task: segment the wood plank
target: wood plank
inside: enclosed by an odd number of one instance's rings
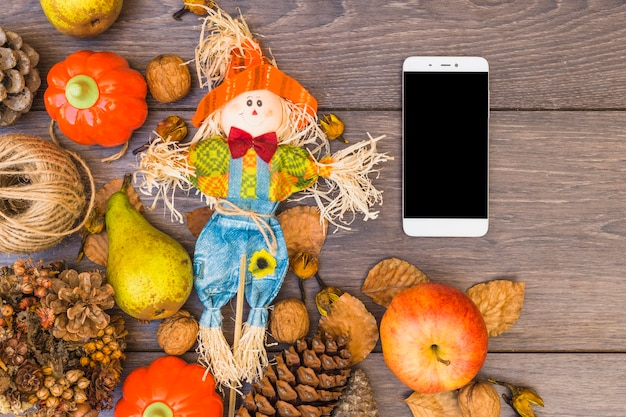
[[[338,112],[348,125],[346,138],[356,141],[365,136],[364,132],[388,134],[379,147],[397,158],[385,166],[376,182],[384,191],[384,202],[378,219],[366,222],[354,221],[353,230],[330,233],[321,255],[321,276],[331,285],[337,285],[359,296],[377,318],[385,311],[360,293],[360,287],[370,268],[387,257],[398,257],[413,263],[433,280],[450,283],[463,290],[478,282],[504,277],[526,282],[526,298],[522,317],[510,331],[493,341],[491,349],[495,351],[624,351],[626,314],[613,306],[623,304],[626,290],[623,278],[624,260],[620,254],[626,246],[626,232],[623,219],[624,169],[622,155],[626,153],[623,126],[624,113],[619,112],[497,112],[492,115],[491,168],[491,229],[483,239],[450,239],[408,238],[400,230],[400,150],[398,113],[394,112],[372,112],[365,117],[361,112]],[[111,164],[101,164],[98,159],[111,153],[111,149],[82,147],[65,140],[64,144],[87,159],[99,186],[131,169],[136,160],[130,155]],[[146,214],[151,222],[180,240],[191,253],[195,241],[185,224],[172,223],[168,215],[160,208]],[[73,260],[78,246],[78,236],[73,236],[49,251],[33,255],[37,258]],[[154,326],[132,324],[140,336],[130,346],[131,350],[155,350]],[[133,146],[143,143],[150,130],[168,112],[152,111],[148,121],[132,141]],[[45,117],[40,111],[25,116],[31,133],[46,137]],[[278,297],[298,296],[297,279],[290,272]],[[189,211],[203,205],[195,195],[178,199],[182,211]],[[305,282],[310,311],[316,311],[311,297],[318,288],[316,282]],[[194,293],[189,302],[190,310],[198,316],[203,309]],[[0,254],[0,263],[7,264],[19,256]],[[91,268],[90,262],[75,267]]]
[[[396,158],[385,165],[375,183],[384,193],[384,202],[377,220],[364,222],[358,217],[351,229],[330,234],[321,255],[321,274],[326,282],[353,293],[380,320],[385,310],[359,291],[368,270],[386,257],[400,257],[422,269],[431,279],[465,289],[476,283],[501,277],[526,282],[526,298],[521,317],[511,330],[490,341],[489,356],[481,375],[532,386],[543,396],[547,407],[536,410],[538,416],[621,416],[626,408],[624,369],[626,313],[620,308],[626,300],[624,252],[626,248],[625,189],[626,44],[626,4],[622,1],[515,2],[445,1],[360,2],[355,0],[306,2],[236,1],[222,0],[219,5],[234,15],[241,11],[266,48],[270,48],[280,68],[306,86],[319,100],[320,114],[334,112],[346,122],[346,136],[352,143],[371,135],[387,134],[378,147]],[[406,55],[483,55],[491,63],[491,231],[482,239],[409,238],[401,232],[400,67]],[[21,0],[2,5],[0,27],[16,31],[41,54],[39,68],[44,79],[51,66],[78,49],[111,50],[127,58],[131,66],[144,73],[148,61],[160,53],[174,53],[192,61],[201,21],[190,13],[179,23],[170,17],[181,5],[180,0],[128,1],[113,28],[98,37],[78,40],[58,33],[47,22],[37,0]],[[371,378],[382,415],[411,415],[403,400],[410,392],[386,369],[379,346],[361,365]],[[189,120],[204,93],[194,76],[191,94],[175,104],[161,104],[148,96],[150,113],[145,125],[132,136],[131,148],[144,143],[158,121],[173,113]],[[129,336],[125,374],[162,354],[155,337],[157,322],[144,324],[128,318]],[[132,155],[106,165],[99,160],[117,150],[96,147],[86,148],[61,139],[64,146],[82,156],[89,164],[98,186],[137,168]],[[43,107],[44,80],[31,111],[12,127],[0,127],[0,134],[16,132],[47,137],[49,118]],[[87,261],[73,262],[80,239],[75,234],[48,251],[31,254],[35,259],[53,260],[64,259],[81,271],[98,267]],[[145,214],[153,224],[175,237],[192,253],[196,242],[185,224],[173,223],[160,207]],[[297,279],[289,273],[277,299],[299,295]],[[319,286],[311,280],[304,282],[313,324],[318,318],[312,298]],[[181,196],[177,204],[186,212],[203,205],[197,196]],[[185,307],[198,318],[204,309],[194,292]],[[0,254],[0,265],[8,264],[24,255]],[[225,319],[225,333],[232,338],[232,319]],[[224,315],[234,317],[234,306],[225,306]],[[504,405],[502,417],[516,415]],[[184,357],[193,362],[195,354],[191,351]],[[333,142],[334,151],[343,146]]]
[[[398,109],[400,105],[400,71],[402,60],[408,55],[482,55],[490,61],[492,70],[492,107],[505,109],[622,109],[626,107],[626,61],[624,57],[626,7],[621,1],[591,2],[576,0],[563,3],[539,2],[468,2],[457,0],[442,2],[395,2],[388,4],[355,1],[303,3],[299,2],[235,2],[227,0],[219,3],[225,10],[234,15],[240,9],[254,33],[261,35],[265,46],[271,50],[280,68],[294,77],[316,96],[322,108]],[[51,65],[77,49],[112,50],[127,58],[133,67],[143,72],[149,60],[161,53],[175,53],[190,61],[200,33],[197,27],[200,23],[194,15],[186,15],[181,23],[169,18],[180,6],[180,0],[161,1],[146,7],[142,1],[127,2],[118,20],[110,30],[93,39],[75,40],[54,31],[41,11],[37,0],[21,0],[3,5],[3,27],[19,32],[41,53],[41,68],[45,74]],[[151,100],[150,105],[165,108],[181,107],[194,108],[203,93],[194,79],[193,91],[188,98],[177,104],[164,106]],[[42,108],[39,100],[35,107]]]
[[[530,387],[537,391],[545,403],[545,407],[534,407],[537,417],[559,417],[563,416],[580,417],[596,416],[611,417],[622,417],[624,409],[620,399],[626,387],[623,376],[626,370],[622,354],[586,354],[564,353],[560,354],[524,353],[490,353],[478,378],[492,378],[508,382],[515,385]],[[381,353],[372,353],[356,367],[365,371],[372,385],[381,417],[386,416],[411,416],[410,410],[404,401],[413,392],[397,380],[386,366]],[[147,365],[162,354],[156,353],[146,353],[128,357],[124,379],[130,370]],[[515,417],[516,415],[510,407],[502,401],[501,417]],[[100,417],[111,417],[113,412],[101,412]],[[509,394],[505,388],[497,387],[499,394]],[[182,357],[188,361],[194,361],[194,356],[189,354]],[[116,399],[122,395],[120,386],[115,392]]]
[[[626,372],[626,366],[622,354],[591,354],[564,353],[556,354],[528,353],[494,353],[489,355],[478,378],[496,378],[510,383],[533,388],[541,395],[545,403],[545,407],[535,407],[536,415],[540,417],[560,417],[565,415],[575,417],[601,416],[606,417],[622,417],[624,408],[620,398],[626,388],[626,383],[623,376]],[[403,401],[411,394],[411,390],[400,383],[385,365],[380,353],[372,353],[356,367],[363,369],[370,380],[381,416],[411,416],[408,407]],[[139,355],[129,355],[122,378],[125,379],[129,372],[137,367],[150,365],[151,361],[163,354],[155,352],[146,352]],[[515,417],[516,415],[509,406],[502,402],[501,417]],[[115,401],[121,397],[122,389],[119,385],[114,394]],[[102,411],[99,417],[113,417],[113,411]],[[188,354],[182,357],[189,362],[195,361],[194,355]],[[507,394],[507,391],[498,387],[499,394]]]

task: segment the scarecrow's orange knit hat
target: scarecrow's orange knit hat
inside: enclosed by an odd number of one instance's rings
[[[235,48],[232,52],[227,74],[222,83],[209,92],[200,102],[192,119],[193,126],[199,127],[206,118],[223,105],[242,93],[254,90],[268,90],[290,101],[314,117],[317,111],[317,101],[303,86],[280,70],[265,57],[258,46],[254,47],[248,44],[240,48]]]

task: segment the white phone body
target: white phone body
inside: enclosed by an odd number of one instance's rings
[[[408,236],[429,237],[480,237],[487,233],[489,225],[489,64],[484,58],[465,56],[414,56],[404,59],[402,73],[402,97],[403,139],[402,212],[403,230]]]

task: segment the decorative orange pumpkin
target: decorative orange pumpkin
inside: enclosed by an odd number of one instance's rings
[[[82,50],[69,55],[64,61],[56,63],[50,70],[47,76],[48,86],[44,94],[45,107],[52,119],[57,122],[59,128],[68,138],[82,145],[92,145],[96,144],[106,147],[114,147],[125,143],[130,139],[132,132],[144,123],[149,110],[146,102],[147,84],[142,74],[131,68],[124,58],[112,52],[98,52]]]
[[[179,357],[170,355],[157,358],[148,366],[135,369],[129,373],[122,386],[122,398],[117,402],[114,412],[114,417],[223,417],[223,402],[221,397],[215,390],[215,380],[211,374],[206,372],[205,368],[198,364],[189,364]]]

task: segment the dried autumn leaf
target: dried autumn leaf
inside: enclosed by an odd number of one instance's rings
[[[521,314],[524,298],[525,282],[515,282],[508,280],[493,280],[488,282],[477,284],[468,289],[466,293],[476,304],[484,317],[490,338],[497,336],[508,330],[517,320]]]
[[[365,280],[361,289],[362,292],[372,298],[373,301],[382,306],[387,307],[395,295],[401,291],[412,286],[429,281],[428,277],[416,267],[406,261],[396,258],[389,258],[380,262],[370,270]]]
[[[335,338],[341,335],[345,335],[349,337],[348,349],[351,356],[351,364],[353,365],[363,360],[374,349],[379,337],[378,327],[375,317],[370,313],[362,302],[357,298],[348,293],[344,293],[334,302],[330,306],[330,310],[326,316],[322,316],[319,321],[319,328],[320,332],[326,332]]]
[[[193,210],[192,212],[185,213],[187,220],[187,225],[189,229],[193,236],[197,238],[209,219],[213,215],[214,210],[207,206]]]
[[[93,262],[97,264],[102,266],[106,266],[107,262],[108,252],[108,238],[105,230],[103,232],[96,234],[91,234],[86,237],[86,242],[84,248],[84,252],[87,257]]]
[[[92,262],[102,266],[106,266],[108,254],[108,240],[105,230],[100,233],[87,235],[85,240],[84,253]],[[94,201],[94,210],[102,215],[104,215],[108,198],[114,193],[120,190],[122,185],[123,179],[119,178],[110,181],[97,191]],[[132,206],[140,212],[143,212],[144,208],[139,196],[133,187],[128,187],[126,193]]]
[[[460,409],[458,405],[456,391],[447,391],[435,394],[425,394],[414,392],[405,400],[406,403],[409,407],[414,417],[462,417]]]
[[[293,257],[299,253],[306,253],[314,256],[318,256],[324,244],[327,233],[328,223],[321,218],[319,209],[315,206],[295,206],[282,211],[277,217],[282,229],[287,247],[289,258]]]

